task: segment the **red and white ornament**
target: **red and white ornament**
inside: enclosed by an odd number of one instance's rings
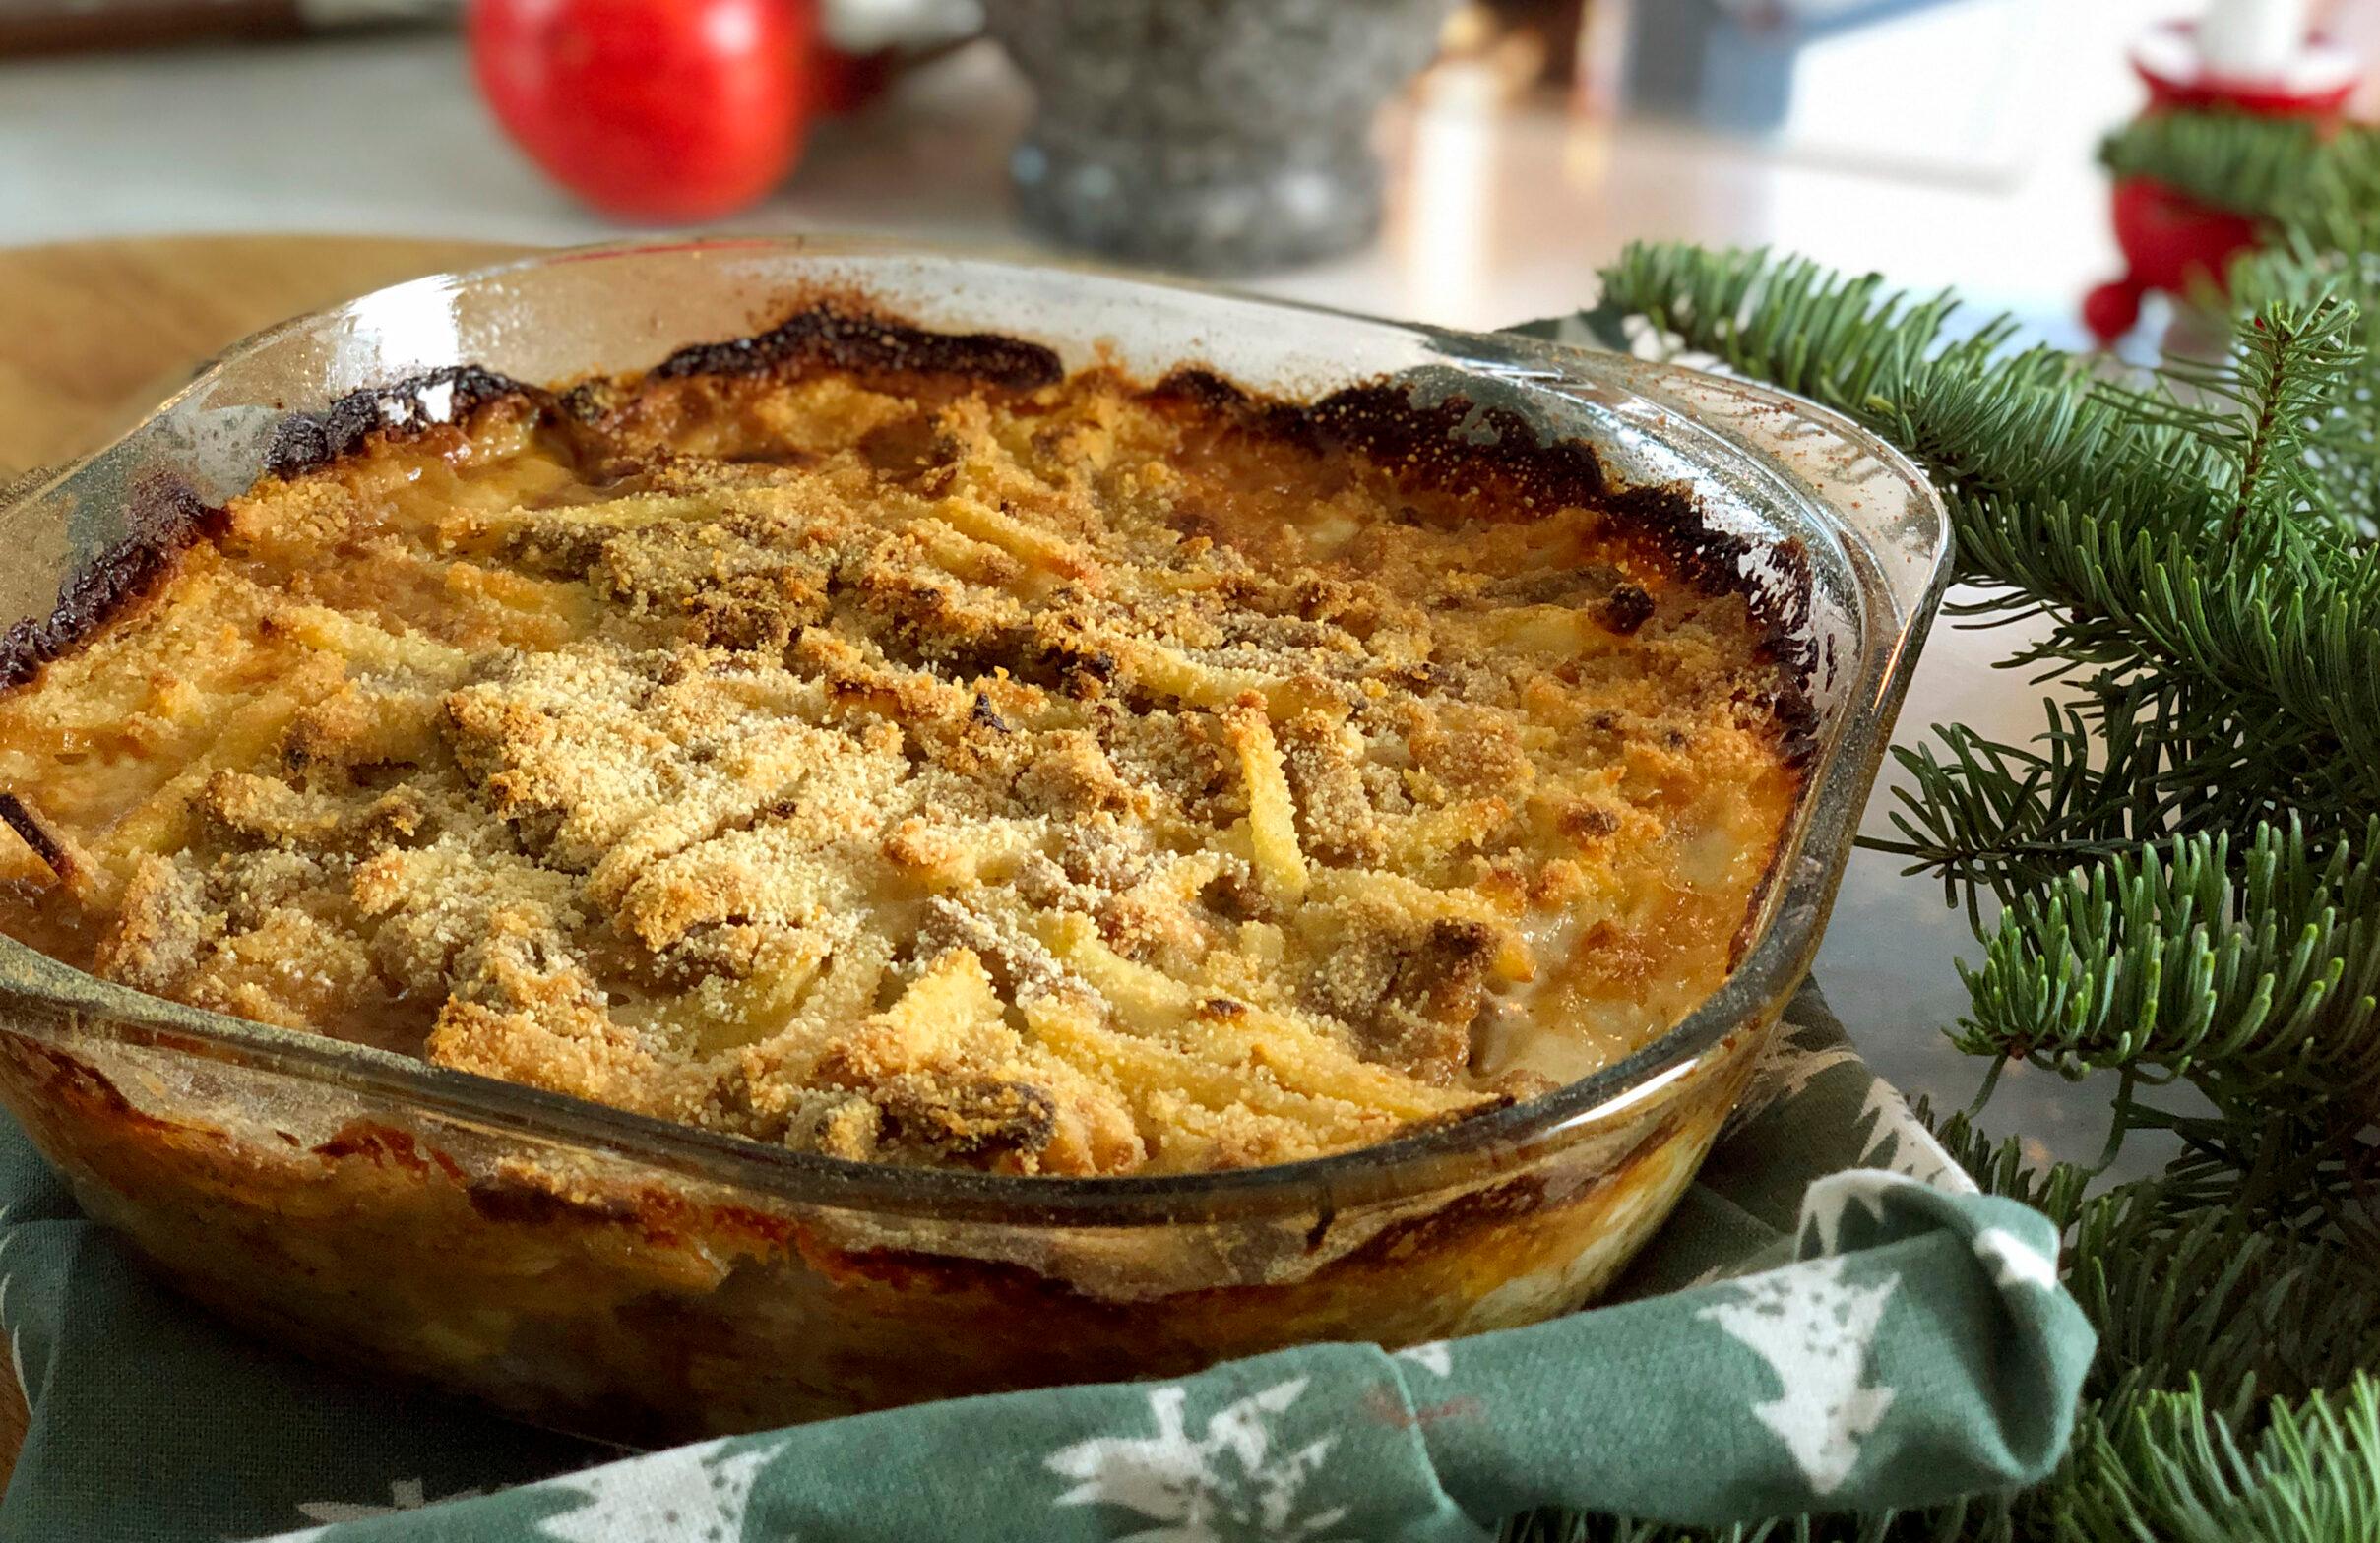
[[[2135,46],[2131,62],[2151,93],[2143,116],[2171,111],[2221,109],[2335,124],[2360,77],[2354,54],[2308,30],[2309,0],[2217,0],[2198,23],[2169,23],[2150,31]],[[2261,238],[2255,222],[2239,214],[2208,207],[2152,178],[2118,178],[2111,197],[2114,230],[2128,267],[2122,277],[2094,288],[2083,301],[2084,322],[2103,345],[2132,330],[2148,290],[2182,293],[2201,281],[2221,286],[2231,259]]]

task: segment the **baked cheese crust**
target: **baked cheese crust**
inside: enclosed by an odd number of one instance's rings
[[[1571,497],[1491,455],[1427,454],[1191,376],[1145,388],[1103,370],[1038,379],[810,355],[489,399],[453,426],[377,434],[243,496],[137,600],[0,701],[0,930],[139,990],[766,1142],[870,1160],[1078,1176],[1238,1167],[1330,1153],[1549,1089],[1625,1054],[1677,1021],[1724,978],[1798,797],[1797,692],[1753,605],[1614,498]]]

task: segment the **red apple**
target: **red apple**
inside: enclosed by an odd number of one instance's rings
[[[601,210],[628,219],[666,222],[698,221],[729,214],[758,200],[782,180],[796,159],[810,113],[811,53],[815,35],[814,0],[472,0],[469,23],[470,47],[479,87],[509,135],[549,174]]]

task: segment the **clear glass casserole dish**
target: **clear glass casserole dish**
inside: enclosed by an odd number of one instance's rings
[[[937,331],[1002,334],[1150,380],[1186,363],[1292,401],[1391,379],[1421,408],[1455,400],[1593,452],[1615,486],[1679,486],[1693,500],[1702,551],[1759,592],[1816,709],[1803,794],[1731,976],[1680,1024],[1624,1060],[1547,1096],[1318,1161],[1139,1179],[1059,1179],[884,1167],[767,1147],[341,1042],[193,1010],[99,980],[0,937],[0,1094],[94,1216],[117,1227],[185,1291],[279,1343],[419,1376],[543,1423],[643,1443],[764,1427],[911,1401],[1056,1383],[1171,1375],[1296,1341],[1352,1337],[1399,1345],[1538,1321],[1593,1298],[1667,1214],[1718,1133],[1814,951],[1948,561],[1946,514],[1910,463],[1840,417],[1773,391],[1690,371],[1504,337],[1469,336],[1058,267],[1015,265],[864,242],[731,240],[576,251],[393,287],[242,343],[121,440],[0,512],[0,627],[21,648],[72,628],[139,577],[180,524],[344,433],[444,419],[471,395],[470,365],[540,383],[650,367],[679,347],[753,335],[801,303],[832,295]]]

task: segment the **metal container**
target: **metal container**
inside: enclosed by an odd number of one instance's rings
[[[872,1166],[758,1145],[334,1040],[187,1009],[99,980],[0,938],[0,1093],[94,1215],[117,1228],[184,1290],[278,1343],[416,1375],[544,1423],[643,1442],[748,1429],[924,1399],[1073,1381],[1166,1375],[1305,1339],[1427,1340],[1538,1321],[1589,1301],[1663,1219],[1718,1133],[1816,945],[1946,567],[1945,511],[1910,463],[1840,417],[1780,393],[1715,376],[1501,336],[1471,336],[1099,274],[854,242],[743,240],[573,251],[397,286],[246,340],[122,439],[0,512],[0,629],[26,641],[101,598],[181,511],[230,498],[326,421],[348,427],[442,418],[469,390],[468,363],[539,383],[649,366],[682,345],[747,336],[822,293],[945,331],[1004,333],[1151,379],[1186,362],[1294,400],[1386,380],[1463,436],[1517,432],[1591,450],[1615,485],[1674,485],[1690,496],[1702,560],[1729,564],[1780,627],[1815,709],[1805,790],[1731,977],[1680,1024],[1625,1060],[1547,1096],[1338,1156],[1257,1169],[1158,1177],[1059,1180]]]

